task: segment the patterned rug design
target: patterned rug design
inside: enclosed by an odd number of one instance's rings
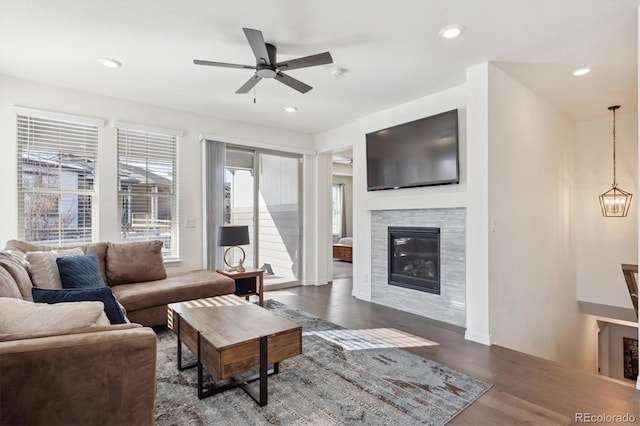
[[[234,389],[198,401],[196,388],[197,374],[195,368],[179,372],[176,367],[176,336],[166,328],[158,328],[158,388],[156,402],[156,425],[354,425],[444,425],[489,389],[490,384],[398,348],[377,344],[374,338],[362,335],[355,340],[368,343],[361,348],[343,346],[345,336],[352,342],[355,333],[349,330],[269,299],[264,306],[279,315],[303,325],[303,354],[280,362],[280,373],[268,377],[269,401],[268,406],[260,407],[240,389]],[[194,359],[185,347],[183,351],[184,362],[189,362]],[[211,382],[211,377],[205,373],[206,381]]]

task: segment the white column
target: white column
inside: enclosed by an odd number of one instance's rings
[[[467,96],[467,170],[468,192],[467,229],[466,312],[466,339],[487,345],[491,344],[489,316],[489,253],[488,232],[489,223],[488,212],[488,178],[489,110],[489,95],[488,91],[489,63],[484,63],[468,69],[466,74]]]

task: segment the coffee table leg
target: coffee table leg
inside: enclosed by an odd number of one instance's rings
[[[182,371],[189,368],[195,367],[198,364],[195,362],[184,365],[182,363],[182,352],[181,329],[181,318],[178,314],[176,321],[177,328],[176,332],[177,336],[177,367],[179,371]]]
[[[267,353],[268,340],[267,336],[260,336],[260,364],[258,377],[247,378],[245,382],[238,384],[259,406],[265,406],[268,402],[268,389],[267,385],[268,373],[268,351]],[[250,387],[248,383],[257,379],[259,380],[259,392],[258,394]]]
[[[182,345],[180,337],[180,315],[175,315],[177,316],[176,321],[177,333],[177,367],[180,372],[182,369]]]
[[[267,405],[267,401],[268,391],[267,387],[268,371],[268,361],[267,346],[268,342],[267,340],[267,336],[261,336],[260,339],[260,396],[259,405],[263,406]]]
[[[201,399],[205,398],[203,387],[203,368],[201,360],[201,339],[200,330],[197,333],[197,376],[198,394],[198,398]]]

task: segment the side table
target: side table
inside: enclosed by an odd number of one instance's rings
[[[250,295],[259,295],[259,306],[263,307],[264,277],[264,269],[246,268],[246,270],[242,272],[234,271],[216,270],[216,272],[236,280],[236,296],[245,296],[245,300],[249,300]]]

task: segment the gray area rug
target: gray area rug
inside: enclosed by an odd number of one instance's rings
[[[268,378],[268,406],[260,407],[239,387],[198,401],[196,387],[197,373],[195,368],[179,372],[176,367],[176,336],[166,328],[158,328],[158,386],[156,402],[156,425],[350,425],[355,424],[378,425],[444,425],[491,388],[490,384],[406,351],[381,345],[356,345],[367,349],[353,349],[353,332],[275,301],[267,300],[264,307],[295,322],[303,324],[303,354],[280,362],[280,373]],[[184,346],[183,357],[186,363],[195,359]],[[211,378],[205,370],[205,381],[212,382]],[[370,339],[363,334],[358,341]]]

